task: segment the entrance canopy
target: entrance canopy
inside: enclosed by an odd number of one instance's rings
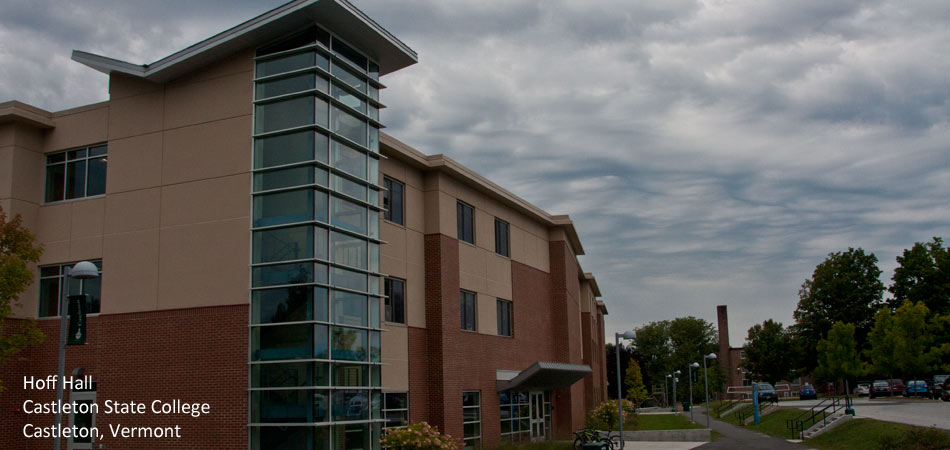
[[[554,362],[537,361],[526,369],[520,372],[506,371],[497,371],[497,391],[524,390],[551,390],[570,386],[593,371],[589,366]]]

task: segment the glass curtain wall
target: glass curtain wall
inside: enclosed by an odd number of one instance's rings
[[[381,300],[379,258],[380,187],[378,177],[379,145],[379,88],[377,64],[324,29],[316,26],[258,50],[256,58],[254,124],[249,376],[250,382],[249,415],[251,449],[377,449],[382,418],[380,378],[380,322]]]

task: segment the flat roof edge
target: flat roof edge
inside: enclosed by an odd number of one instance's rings
[[[52,113],[19,101],[14,100],[0,103],[0,123],[15,122],[26,124],[37,128],[44,129],[54,128],[55,124],[52,118]]]

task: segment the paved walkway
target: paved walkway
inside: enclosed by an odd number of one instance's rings
[[[723,436],[719,439],[697,448],[706,450],[725,449],[779,450],[801,450],[809,448],[799,444],[792,443],[786,440],[777,438],[713,419],[709,422],[711,428]],[[702,411],[702,414],[697,414],[697,421],[700,425],[705,423],[705,409],[697,407],[696,412]]]
[[[624,450],[688,450],[699,447],[708,443],[704,442],[664,442],[642,441],[625,441],[624,446]]]

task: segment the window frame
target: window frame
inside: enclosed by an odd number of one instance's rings
[[[495,216],[494,226],[495,242],[495,253],[506,257],[510,258],[510,223]],[[504,248],[500,248],[499,235],[500,234],[499,225],[504,225]]]
[[[384,310],[383,321],[387,323],[403,324],[404,325],[407,323],[406,318],[406,280],[394,277],[386,277],[384,280]],[[402,284],[402,321],[394,320],[395,310],[392,304],[391,294],[392,290],[391,285],[392,282],[397,282]]]
[[[384,189],[383,194],[384,220],[401,226],[405,226],[405,183],[385,175],[383,176],[383,185]],[[399,202],[398,209],[393,207],[393,198],[394,190],[391,186],[396,183],[399,187]],[[398,210],[398,218],[393,215]]]
[[[53,204],[91,198],[98,198],[106,195],[106,181],[108,177],[108,142],[101,142],[95,144],[58,151],[45,153],[44,176],[43,204]],[[83,182],[83,195],[79,196],[67,197],[69,168],[70,164],[74,164],[80,161],[84,161]],[[90,167],[90,161],[100,158],[105,159],[104,179],[102,183],[103,188],[101,193],[88,195]],[[49,169],[61,165],[64,169],[63,173],[62,198],[50,200],[50,190]],[[69,159],[69,152],[84,151],[84,156]],[[50,162],[50,158],[61,154],[64,158],[60,161]],[[91,150],[103,148],[102,153],[91,155]]]
[[[513,313],[513,301],[498,298],[496,301],[497,329],[497,335],[505,337],[513,337],[514,328],[513,323],[514,316]],[[503,333],[503,317],[506,317],[507,321],[507,334]]]
[[[410,397],[408,391],[400,391],[396,392],[382,392],[383,404],[381,410],[381,418],[383,419],[382,430],[388,429],[406,428],[410,421]],[[388,408],[386,400],[389,395],[405,395],[405,408]],[[388,412],[405,412],[406,421],[401,425],[394,425],[392,426],[388,425]]]
[[[462,289],[460,292],[460,329],[464,331],[477,332],[478,328],[477,318],[478,314],[477,305],[477,293]],[[466,313],[467,305],[469,298],[471,301],[471,321],[472,327],[467,329],[467,317]]]
[[[457,237],[460,242],[465,242],[474,245],[476,241],[475,236],[475,208],[467,203],[457,199]],[[464,223],[466,209],[471,211],[470,240],[466,238],[467,236]]]
[[[55,319],[60,318],[60,313],[62,309],[62,303],[68,294],[64,296],[64,291],[68,293],[69,287],[69,281],[66,276],[65,268],[74,266],[80,261],[65,263],[38,266],[37,287],[37,291],[38,301],[36,314],[38,319]],[[52,315],[40,315],[40,308],[42,308],[43,299],[42,280],[57,279],[57,305],[56,314]],[[97,266],[99,276],[95,279],[99,282],[99,310],[94,312],[89,308],[91,299],[87,298],[87,315],[92,316],[97,315],[101,313],[102,294],[102,283],[103,265],[101,259],[88,260]],[[54,267],[58,268],[58,275],[46,276],[42,276],[42,269]],[[86,280],[77,279],[76,281],[80,283],[80,294],[84,291]]]
[[[481,390],[463,390],[462,393],[463,400],[462,413],[463,435],[463,449],[468,447],[467,441],[474,441],[472,448],[477,449],[481,449],[482,432],[482,421],[481,408],[482,404],[480,398]],[[478,424],[478,435],[465,437],[464,427],[469,424]],[[465,405],[464,398],[466,394],[470,395],[474,393],[477,404],[473,405]],[[476,410],[477,414],[477,420],[465,420],[465,410]]]

